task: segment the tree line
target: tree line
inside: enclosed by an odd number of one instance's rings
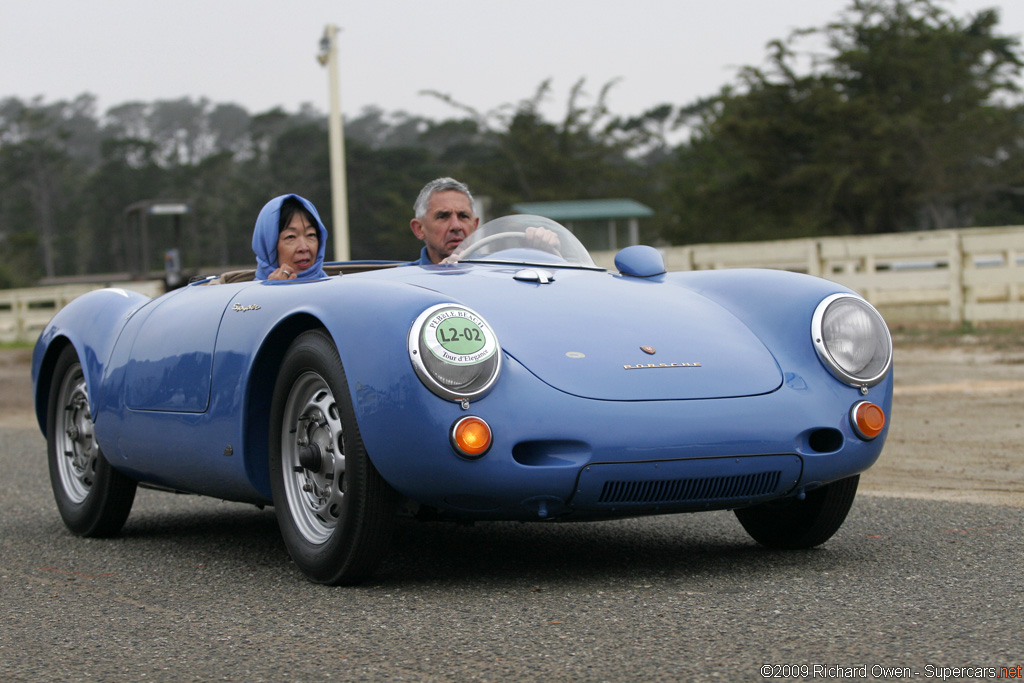
[[[640,225],[645,243],[672,244],[905,231],[1024,223],[1024,106],[1020,97],[1022,58],[1020,39],[1001,34],[996,9],[958,18],[934,0],[854,0],[831,22],[770,43],[764,64],[745,68],[717,93],[688,104],[665,103],[636,116],[618,116],[607,106],[615,81],[594,89],[582,78],[569,90],[562,118],[548,121],[540,107],[553,96],[549,80],[525,99],[483,113],[448,93],[430,93],[450,104],[454,115],[442,121],[370,107],[345,123],[351,254],[355,259],[414,258],[419,247],[408,228],[414,197],[425,181],[446,174],[466,181],[477,195],[489,197],[491,216],[503,215],[516,202],[629,197],[656,211]],[[293,191],[311,199],[329,224],[331,209],[326,116],[307,105],[294,114],[278,109],[252,114],[238,105],[188,99],[122,103],[99,115],[95,97],[85,93],[71,101],[0,99],[0,287],[24,286],[49,277],[128,270],[126,207],[142,199],[184,199],[192,208],[183,225],[184,263],[209,267],[251,263],[251,230],[259,208],[272,196]]]

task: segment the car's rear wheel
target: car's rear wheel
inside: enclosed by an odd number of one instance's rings
[[[55,366],[49,396],[47,419],[47,448],[51,485],[59,512],[66,526],[76,535],[97,537],[116,535],[122,528],[131,510],[137,487],[136,482],[110,466],[95,439],[89,396],[82,367],[74,347],[68,346],[61,353]]]
[[[822,544],[834,535],[844,522],[854,500],[859,482],[859,475],[855,475],[808,492],[803,499],[792,498],[736,510],[735,514],[744,528],[755,541],[769,548],[788,549],[800,549],[813,547]]]
[[[302,333],[288,349],[278,374],[272,401],[270,435],[270,473],[275,512],[289,554],[301,571],[313,581],[332,585],[357,583],[372,573],[388,547],[399,497],[377,472],[366,453],[357,424],[340,357],[330,336],[320,329]]]

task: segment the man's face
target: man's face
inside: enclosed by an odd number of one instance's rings
[[[435,193],[431,196],[426,214],[422,219],[414,218],[411,222],[411,228],[415,236],[425,242],[428,255],[434,264],[449,256],[462,241],[478,227],[479,218],[474,214],[470,199],[459,191],[444,191]]]

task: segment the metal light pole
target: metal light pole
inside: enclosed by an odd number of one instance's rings
[[[328,67],[330,103],[329,125],[330,175],[331,184],[334,254],[334,261],[346,261],[350,259],[348,212],[343,125],[342,115],[340,107],[339,76],[336,39],[338,31],[337,26],[327,25],[320,43],[320,52],[317,57],[320,64]]]

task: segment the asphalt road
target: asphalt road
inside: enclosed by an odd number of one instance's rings
[[[768,552],[751,543],[730,512],[572,525],[479,524],[472,527],[402,522],[390,557],[373,581],[357,588],[328,588],[309,583],[290,565],[271,511],[199,498],[141,490],[122,537],[110,540],[79,539],[63,529],[49,491],[42,437],[34,429],[0,429],[0,681],[315,681],[616,681],[753,680],[766,673],[813,680],[848,678],[927,680],[985,678],[962,667],[1017,667],[1024,664],[1024,508],[861,495],[841,532],[819,550]]]

